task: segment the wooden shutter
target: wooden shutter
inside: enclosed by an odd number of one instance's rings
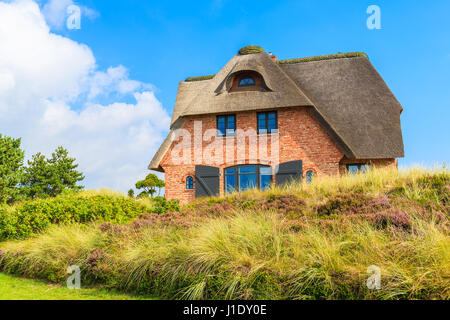
[[[196,198],[202,197],[215,196],[220,194],[219,185],[220,185],[219,180],[219,168],[209,166],[197,165],[195,168],[195,177],[196,181],[195,188],[195,192]]]
[[[281,185],[293,180],[301,180],[302,178],[302,160],[295,160],[297,161],[292,161],[279,164],[278,169],[276,173],[276,183],[277,185]]]

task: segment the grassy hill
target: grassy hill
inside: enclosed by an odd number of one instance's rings
[[[295,184],[262,192],[254,190],[218,198],[203,199],[182,208],[179,212],[145,213],[131,221],[120,223],[112,222],[94,222],[53,225],[31,238],[0,243],[0,270],[13,274],[65,283],[67,266],[78,265],[82,271],[82,285],[94,285],[142,294],[151,294],[170,299],[428,299],[450,299],[450,254],[449,221],[450,175],[447,169],[426,170],[417,168],[405,171],[387,170],[374,170],[364,175],[318,178],[310,185]],[[381,272],[381,290],[371,290],[366,287],[369,266],[377,266]]]

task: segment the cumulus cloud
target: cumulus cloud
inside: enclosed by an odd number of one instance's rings
[[[109,187],[125,191],[146,174],[146,165],[164,137],[170,121],[167,113],[155,96],[151,85],[129,78],[129,71],[123,66],[115,66],[103,71],[97,68],[94,55],[88,46],[76,42],[51,32],[38,5],[30,0],[19,0],[0,4],[0,133],[22,138],[23,145],[28,157],[37,152],[51,153],[58,145],[64,145],[77,160],[86,176],[85,185],[90,188]],[[134,98],[135,103],[116,102],[104,105],[97,102],[102,97],[114,97],[119,99],[128,95]]]
[[[138,81],[129,79],[128,69],[120,65],[116,67],[109,67],[106,72],[97,71],[90,79],[88,99],[92,99],[100,95],[109,95],[115,92],[122,94],[127,94],[135,92],[142,89],[152,89],[152,86]]]

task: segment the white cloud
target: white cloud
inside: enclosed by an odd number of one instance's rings
[[[130,80],[129,78],[128,70],[120,65],[116,67],[109,67],[106,72],[97,71],[94,76],[90,78],[89,88],[90,86],[88,97],[90,100],[100,95],[108,95],[112,93],[117,92],[121,94],[127,94],[135,92],[141,89],[152,89],[152,86],[140,82],[135,80]]]
[[[146,166],[165,135],[170,121],[169,116],[155,96],[151,85],[130,79],[128,70],[123,66],[110,67],[105,72],[97,69],[94,56],[89,47],[51,32],[37,4],[30,0],[19,0],[0,4],[0,133],[22,138],[23,147],[26,151],[28,157],[37,152],[51,153],[59,144],[69,149],[70,154],[76,158],[86,176],[85,186],[92,188],[109,187],[125,191],[146,174]],[[131,94],[136,103],[126,103],[118,102],[105,105],[93,102],[103,97],[122,97]]]

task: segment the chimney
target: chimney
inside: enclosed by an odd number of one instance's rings
[[[271,59],[275,62],[277,61],[277,57],[276,56],[271,53],[273,52],[269,52],[268,54]]]

